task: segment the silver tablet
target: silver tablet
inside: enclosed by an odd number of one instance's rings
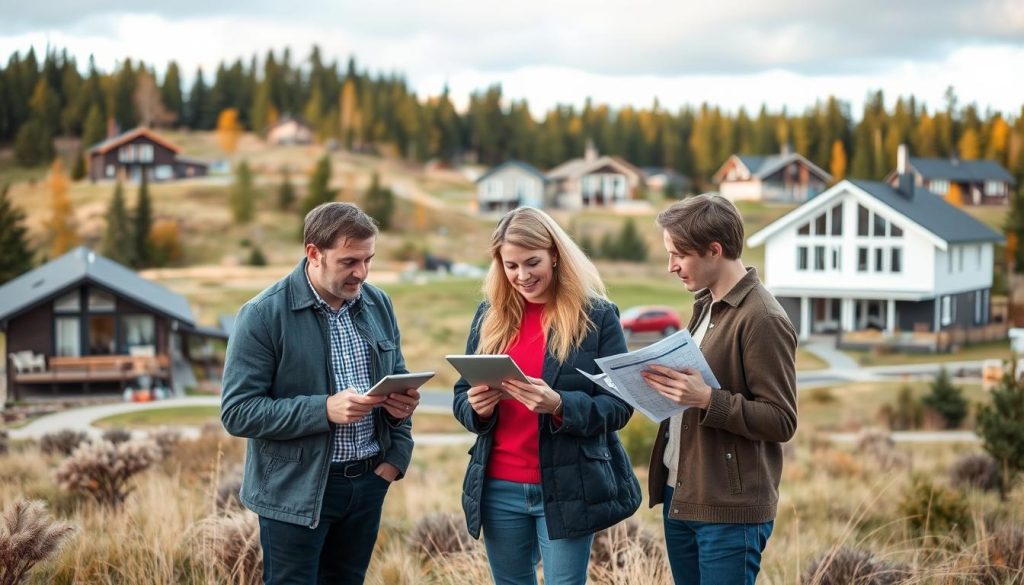
[[[508,355],[449,355],[445,357],[472,386],[481,386],[485,385],[495,389],[500,389],[503,381],[511,379],[529,383],[526,376]]]
[[[417,389],[434,376],[435,372],[421,372],[402,374],[395,374],[386,376],[366,392],[366,395],[379,396],[385,396],[393,393],[404,392],[409,389]]]

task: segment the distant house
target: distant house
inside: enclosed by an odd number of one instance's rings
[[[783,202],[803,202],[822,192],[832,180],[831,175],[798,153],[790,153],[785,147],[780,154],[765,156],[743,155],[733,154],[711,178],[722,196],[734,201],[741,200],[749,200]]]
[[[638,198],[640,191],[645,185],[643,171],[617,156],[599,156],[593,145],[588,144],[584,157],[567,161],[549,171],[546,175],[553,185],[554,202],[557,207],[572,209],[591,207],[609,207]]]
[[[748,246],[765,245],[765,283],[782,304],[803,340],[814,334],[838,334],[838,346],[846,348],[864,348],[882,344],[910,350],[945,351],[964,343],[1005,338],[1007,325],[994,318],[992,299],[994,245],[1003,241],[1001,235],[935,194],[914,185],[908,173],[897,188],[882,182],[844,180],[749,237]]]
[[[89,177],[92,182],[104,179],[114,179],[121,176],[133,181],[140,181],[144,172],[149,181],[166,181],[190,177],[206,176],[208,172],[208,166],[206,162],[180,156],[181,148],[147,128],[139,127],[97,144],[88,150],[89,170]]]
[[[1016,184],[1013,176],[1003,167],[993,160],[969,160],[908,157],[908,170],[913,175],[916,185],[955,203],[974,205],[983,205],[987,204],[1002,205],[1007,204],[1011,188]],[[898,173],[894,170],[885,178],[885,182],[891,185],[896,185],[898,181]]]
[[[290,116],[285,116],[267,130],[267,142],[271,144],[282,145],[302,145],[313,143],[314,134],[312,128],[302,120],[298,118]]]
[[[144,374],[179,390],[196,383],[191,366],[190,348],[196,340],[227,339],[224,331],[197,325],[187,300],[163,286],[145,279],[131,270],[84,247],[79,247],[0,286],[0,330],[5,332],[10,367],[6,370],[8,393],[13,399],[54,395],[59,391],[108,391],[136,384],[137,378]],[[27,369],[19,367],[18,356],[28,356],[45,367]]]
[[[646,186],[652,190],[668,194],[674,194],[678,196],[685,194],[691,191],[691,183],[689,179],[672,169],[663,167],[644,167],[641,169],[645,178]]]
[[[547,203],[547,188],[549,182],[543,173],[528,163],[515,160],[509,160],[492,168],[476,180],[478,208],[480,212],[505,212],[520,206],[544,207]]]

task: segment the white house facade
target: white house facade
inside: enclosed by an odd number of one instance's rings
[[[543,173],[527,163],[519,161],[510,160],[495,167],[477,179],[477,202],[478,210],[483,213],[504,212],[523,206],[542,208],[546,205],[546,193],[548,182]]]

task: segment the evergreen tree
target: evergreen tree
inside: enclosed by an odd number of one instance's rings
[[[187,114],[186,118],[191,129],[208,130],[214,128],[215,118],[215,111],[211,105],[210,91],[205,81],[201,67],[196,74],[196,78],[191,88],[187,105]]]
[[[309,181],[307,195],[303,202],[301,212],[303,219],[307,213],[322,203],[333,201],[336,196],[336,191],[330,190],[329,186],[331,174],[331,164],[328,156],[324,155],[319,160]]]
[[[133,247],[132,258],[136,267],[141,268],[150,266],[152,262],[149,237],[153,224],[152,204],[150,199],[147,174],[142,173],[137,204],[133,219],[134,226],[132,232]]]
[[[132,234],[132,229],[125,200],[123,186],[120,180],[118,180],[107,213],[107,225],[101,245],[101,251],[103,255],[119,263],[129,266],[134,263],[134,249]]]
[[[930,385],[931,391],[922,400],[925,406],[930,407],[941,415],[945,423],[947,429],[957,429],[966,417],[968,412],[968,403],[961,389],[953,384],[945,368],[941,368],[939,373]]]
[[[599,257],[614,260],[622,259],[619,248],[619,240],[610,232],[605,232],[601,240],[600,251]]]
[[[51,134],[47,131],[43,122],[37,118],[32,118],[18,130],[14,148],[14,155],[17,162],[23,166],[36,166],[53,160],[55,153]]]
[[[161,100],[168,113],[177,121],[183,121],[183,95],[181,87],[181,83],[179,67],[175,61],[171,61],[168,65],[165,73],[163,83],[160,89]]]
[[[282,182],[279,188],[278,195],[278,209],[285,210],[291,209],[294,204],[296,198],[295,191],[290,179],[290,174],[287,166],[282,166]]]
[[[98,103],[93,103],[90,107],[84,123],[82,139],[81,143],[83,150],[87,150],[104,139],[106,135],[106,125],[103,117],[101,108]]]
[[[1003,481],[1004,493],[1008,490],[1014,477],[1024,469],[1024,382],[1016,379],[1008,372],[1003,378],[999,386],[990,393],[991,401],[979,410],[977,418],[977,430],[983,441],[984,448],[1000,465],[1003,471]]]
[[[276,111],[273,107],[271,93],[271,86],[269,80],[266,79],[258,85],[251,111],[251,125],[253,132],[261,135],[265,133],[269,126],[276,122]]]
[[[255,196],[251,171],[246,160],[242,160],[237,166],[235,181],[230,194],[230,205],[235,223],[246,224],[253,220]]]
[[[111,114],[115,121],[120,132],[125,132],[136,126],[136,115],[134,98],[136,86],[136,75],[130,59],[126,59],[121,69],[116,75],[113,80],[111,104],[113,108]]]
[[[647,248],[646,243],[640,235],[638,231],[634,220],[630,217],[624,224],[620,233],[617,249],[620,259],[635,262],[644,262],[647,258]]]
[[[27,240],[27,230],[25,226],[25,215],[23,211],[15,207],[8,196],[9,185],[5,184],[0,193],[0,285],[12,279],[29,270],[32,266],[32,253]]]
[[[267,260],[265,256],[259,246],[254,246],[251,252],[247,262],[248,266],[267,266]]]
[[[80,149],[76,152],[74,165],[72,168],[71,177],[73,181],[78,181],[86,177],[87,171],[87,167],[85,157],[85,153]]]
[[[376,220],[381,230],[388,230],[392,224],[392,218],[395,208],[395,202],[394,195],[390,188],[381,186],[378,174],[374,173],[372,177],[371,185],[365,196],[364,210],[368,215]]]

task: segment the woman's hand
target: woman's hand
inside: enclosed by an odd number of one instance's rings
[[[548,386],[546,382],[539,378],[527,377],[530,383],[526,383],[514,380],[507,380],[503,382],[502,387],[510,396],[524,405],[532,412],[560,416],[562,412],[562,400],[560,395]]]
[[[471,387],[467,392],[469,403],[471,407],[478,416],[485,419],[492,416],[496,406],[502,397],[503,392],[499,389],[493,389],[485,385]]]

